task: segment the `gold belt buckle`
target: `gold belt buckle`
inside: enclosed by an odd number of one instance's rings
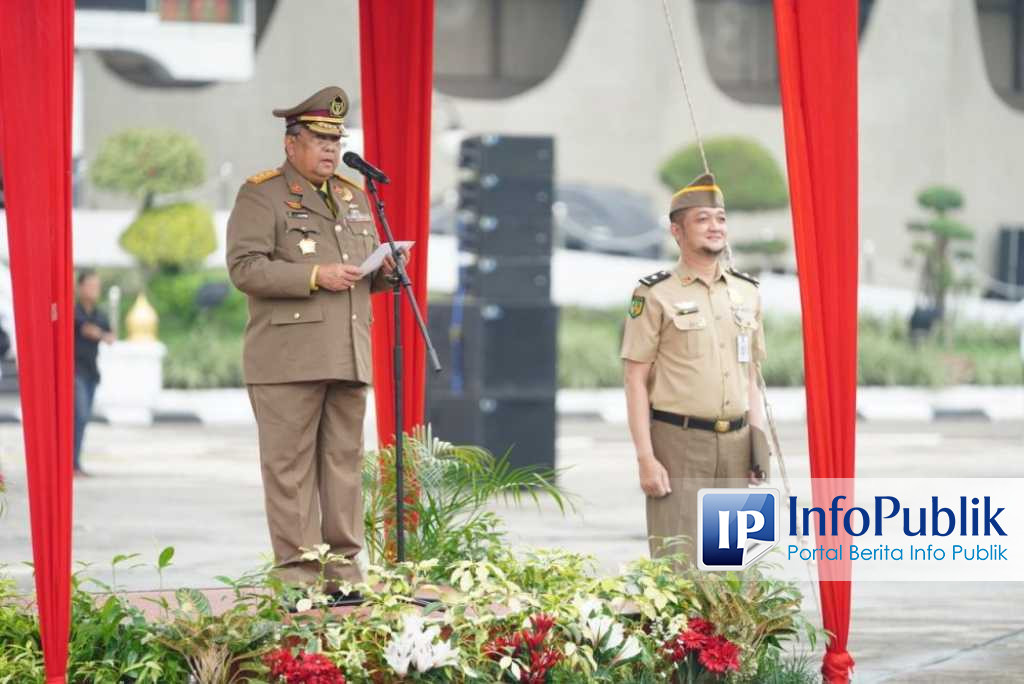
[[[720,419],[715,421],[714,426],[714,431],[718,433],[725,433],[729,431],[730,426],[730,422],[728,420]]]

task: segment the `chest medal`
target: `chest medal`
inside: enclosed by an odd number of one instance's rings
[[[317,243],[313,240],[305,236],[303,239],[299,241],[298,246],[303,255],[311,255],[316,253],[316,249]]]

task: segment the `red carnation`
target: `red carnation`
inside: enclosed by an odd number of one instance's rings
[[[710,638],[709,636],[691,629],[680,633],[677,639],[678,644],[683,647],[684,653],[687,653],[702,650]]]
[[[699,617],[691,617],[688,621],[688,628],[693,631],[706,636],[712,636],[715,631],[714,624]]]
[[[718,674],[722,674],[728,671],[737,671],[739,667],[739,650],[738,646],[721,635],[713,637],[708,637],[703,648],[698,656],[698,662],[710,672]]]

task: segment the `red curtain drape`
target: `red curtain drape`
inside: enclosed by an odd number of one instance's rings
[[[852,478],[854,474],[857,350],[858,183],[857,62],[858,14],[857,1],[803,2],[795,0],[774,0],[775,16],[787,158],[802,309],[811,474],[813,478]],[[850,614],[849,559],[842,565],[821,563],[819,580],[824,627],[832,633],[821,669],[828,682],[847,682],[854,662],[847,651]],[[821,506],[826,493],[816,487],[814,505]],[[849,480],[832,489],[845,493]]]
[[[425,317],[429,224],[429,189],[434,0],[418,0],[414,2],[385,2],[360,0],[360,47],[362,90],[362,109],[366,159],[389,175],[393,182],[382,188],[388,219],[397,240],[416,240],[407,268]],[[394,330],[391,295],[374,296],[373,350],[374,354],[374,381],[378,432],[380,443],[391,443],[395,433],[395,418],[392,395]],[[424,421],[425,349],[410,308],[405,306],[401,318],[403,355],[403,429],[407,429]]]
[[[65,681],[69,634],[72,485],[73,306],[70,217],[71,115],[73,56],[73,0],[49,0],[45,2],[4,2],[0,11],[0,145],[2,151],[9,250],[16,324],[22,418],[26,456],[36,589],[47,684]]]

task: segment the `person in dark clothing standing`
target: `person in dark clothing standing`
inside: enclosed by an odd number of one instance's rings
[[[73,457],[75,476],[86,475],[82,468],[80,456],[85,427],[91,416],[93,401],[100,378],[97,362],[98,350],[100,341],[111,344],[114,340],[108,317],[96,307],[100,298],[101,282],[98,274],[90,270],[82,270],[77,278],[77,297],[74,322],[75,344],[74,446]]]

